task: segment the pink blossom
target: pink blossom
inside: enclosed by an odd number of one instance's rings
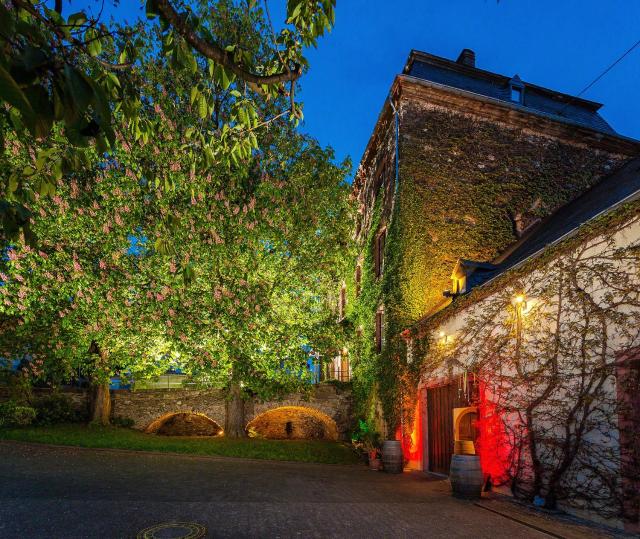
[[[99,263],[99,268],[103,270],[107,267],[105,262],[103,261],[105,260],[100,260]]]
[[[75,199],[78,196],[79,192],[78,185],[76,180],[71,180],[70,185],[70,191],[71,197]]]

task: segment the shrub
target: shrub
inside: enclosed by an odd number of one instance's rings
[[[12,400],[0,403],[0,427],[28,426],[33,422],[36,417],[36,410],[29,406],[20,405],[15,401]]]
[[[132,428],[135,423],[136,422],[132,419],[127,417],[121,416],[116,416],[112,418],[111,422],[113,426],[125,428]]]
[[[53,394],[37,399],[34,404],[37,412],[37,423],[40,425],[50,425],[60,423],[76,422],[85,420],[86,418],[74,408],[72,401],[67,397],[60,393],[53,393]]]

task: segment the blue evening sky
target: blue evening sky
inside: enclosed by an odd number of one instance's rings
[[[338,161],[349,155],[357,166],[395,75],[400,73],[412,48],[454,59],[464,47],[475,50],[477,67],[510,76],[517,73],[525,81],[574,95],[580,91],[640,38],[640,1],[634,0],[470,0],[337,0],[336,26],[332,33],[320,40],[318,49],[309,51],[310,71],[302,80],[302,99],[305,105],[305,121],[301,129],[319,139],[322,144],[334,147]],[[640,45],[582,97],[603,103],[602,115],[620,134],[640,139]],[[138,0],[122,0],[117,17],[133,17],[140,13]],[[284,20],[284,0],[269,0],[274,24]],[[95,0],[71,1],[71,9],[82,4],[95,5]]]

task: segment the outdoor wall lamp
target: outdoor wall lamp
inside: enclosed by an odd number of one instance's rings
[[[526,309],[527,308],[527,304],[526,297],[524,293],[521,293],[514,296],[513,301],[514,306],[520,311],[522,311]]]

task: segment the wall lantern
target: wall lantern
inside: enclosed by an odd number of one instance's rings
[[[527,308],[527,301],[526,297],[524,293],[520,293],[516,295],[515,295],[513,299],[513,304],[519,312],[521,312]]]
[[[447,335],[445,331],[441,331],[438,333],[439,343],[443,345],[448,343],[452,338],[452,336],[451,335]]]

